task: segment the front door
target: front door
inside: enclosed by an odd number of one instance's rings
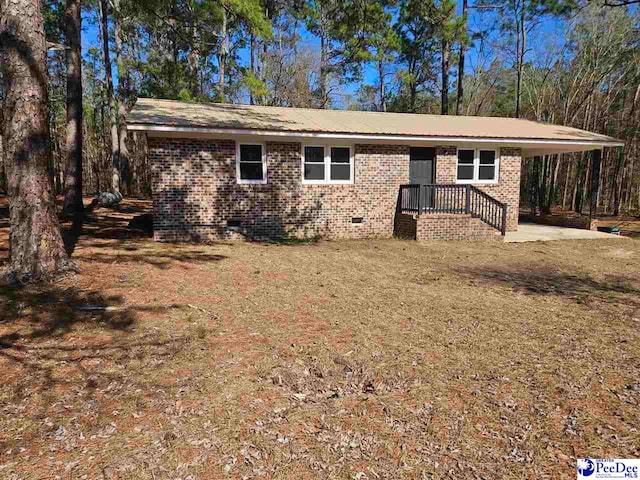
[[[410,184],[430,185],[435,183],[435,149],[430,147],[410,147]],[[429,192],[426,188],[421,188],[420,193],[421,197],[420,202],[423,208],[432,206],[433,202],[433,192]]]

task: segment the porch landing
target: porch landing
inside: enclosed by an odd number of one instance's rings
[[[507,232],[504,238],[504,242],[510,242],[514,243],[523,242],[542,241],[565,240],[588,239],[618,239],[627,238],[618,235],[614,235],[603,232],[572,228],[524,223],[518,225],[518,231],[512,232]]]

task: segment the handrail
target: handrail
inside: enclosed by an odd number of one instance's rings
[[[398,210],[402,212],[417,213],[421,212],[420,195],[420,191],[421,189],[419,184],[407,184],[403,185],[400,185],[400,193],[398,203]]]
[[[502,235],[506,234],[508,204],[499,201],[485,192],[472,185],[466,184],[431,184],[427,185],[411,184],[400,185],[400,191],[397,208],[400,213],[415,213],[419,215],[425,213],[469,214],[500,231]]]
[[[470,212],[474,217],[478,218],[484,222],[500,231],[503,236],[506,234],[507,222],[508,205],[498,200],[485,192],[474,186],[470,186],[469,194]]]

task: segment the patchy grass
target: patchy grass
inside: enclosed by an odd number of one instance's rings
[[[148,203],[125,204],[122,211],[97,210],[73,249],[82,273],[45,286],[0,290],[0,477],[5,478],[201,478],[463,478],[540,479],[575,478],[575,458],[584,457],[640,457],[640,242],[586,241],[518,244],[396,241],[316,242],[306,245],[222,243],[207,245],[161,245],[125,228],[129,218],[147,211]]]

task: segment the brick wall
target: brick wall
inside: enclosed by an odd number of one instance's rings
[[[389,145],[355,145],[355,184],[306,185],[301,183],[301,143],[266,143],[268,184],[262,185],[239,185],[236,180],[235,153],[235,140],[213,140],[148,138],[153,180],[154,238],[161,241],[199,241],[242,237],[257,238],[286,236],[307,237],[318,235],[331,238],[391,237],[392,233],[399,185],[408,182],[408,147]],[[352,223],[352,217],[362,217],[362,223]]]
[[[500,155],[499,174],[499,184],[476,184],[475,186],[488,194],[509,205],[507,219],[507,231],[517,231],[518,221],[520,190],[521,150],[516,148],[502,148],[498,151]],[[456,146],[443,146],[436,149],[436,182],[441,184],[456,183],[457,151]]]
[[[403,213],[397,213],[395,217],[394,224],[394,235],[399,238],[411,240],[416,240],[416,234],[417,218],[415,215]]]
[[[541,215],[535,218],[536,223],[553,226],[557,226],[569,228],[592,230],[597,230],[597,219],[591,219],[587,216],[577,215],[564,216],[558,215]]]
[[[503,237],[498,231],[478,219],[466,214],[423,214],[419,216],[399,213],[395,219],[396,230],[395,235],[400,238],[419,240],[442,240],[451,241],[455,240],[478,241],[502,241]]]
[[[206,140],[151,137],[149,141],[149,152],[152,170],[154,218],[154,239],[162,241],[202,241],[219,239],[280,237],[284,236],[342,238],[388,237],[393,236],[399,185],[409,182],[409,146],[355,144],[355,184],[306,185],[301,183],[301,143],[266,142],[267,170],[267,184],[242,185],[236,182],[235,140]],[[500,184],[477,186],[509,205],[508,230],[516,230],[520,171],[520,151],[516,149],[501,149]],[[456,146],[437,147],[436,179],[437,183],[456,183]],[[354,217],[362,217],[362,223],[351,223]]]
[[[416,240],[459,240],[482,241],[502,241],[503,237],[497,230],[484,223],[479,218],[474,218],[470,215],[460,214],[434,214],[430,215],[422,215],[417,219],[416,230]]]

